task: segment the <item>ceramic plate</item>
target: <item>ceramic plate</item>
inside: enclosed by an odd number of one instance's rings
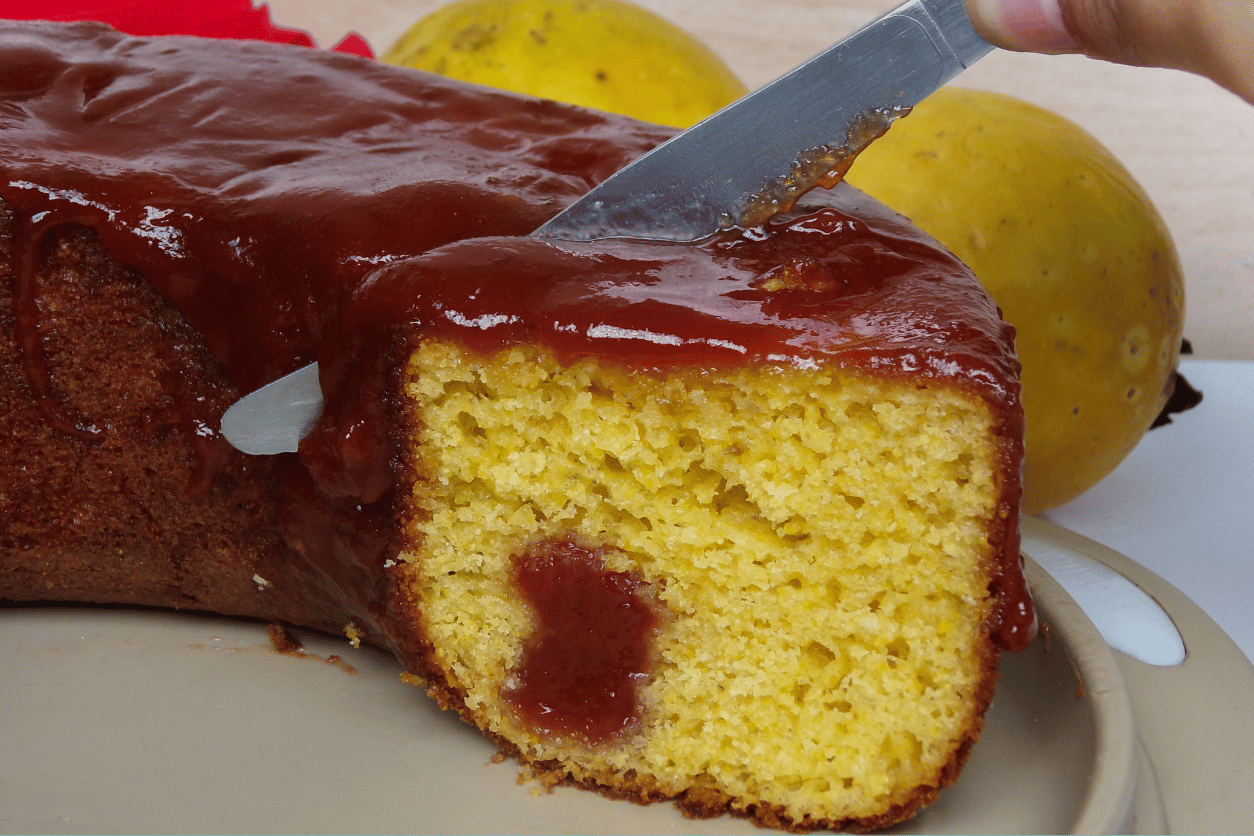
[[[306,653],[286,656],[270,650],[263,625],[182,615],[110,609],[9,609],[0,613],[0,831],[29,833],[132,832],[330,832],[763,833],[752,824],[734,819],[688,820],[668,803],[643,807],[564,787],[547,794],[518,781],[514,762],[493,763],[494,748],[474,730],[433,706],[420,690],[399,681],[400,668],[386,656],[319,635],[300,633]],[[1153,756],[1180,744],[1178,739],[1158,740],[1137,725],[1143,711],[1156,723],[1179,712],[1181,705],[1155,707],[1157,696],[1136,689],[1162,690],[1164,669],[1127,671],[1064,591],[1030,563],[1031,581],[1049,631],[1022,654],[1007,656],[983,737],[958,782],[903,832],[1165,831],[1175,805]],[[1201,693],[1239,656],[1244,678],[1226,680],[1254,696],[1254,673],[1238,650],[1186,599],[1165,601],[1154,592],[1174,619],[1182,607],[1189,623],[1190,660],[1170,672],[1174,701]],[[1254,706],[1245,698],[1229,719],[1254,718]],[[1035,537],[1055,535],[1049,527],[1025,529],[1025,551]],[[1086,540],[1066,543],[1108,560]],[[1212,824],[1180,830],[1226,829]]]

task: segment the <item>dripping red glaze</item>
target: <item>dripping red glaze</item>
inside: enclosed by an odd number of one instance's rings
[[[390,437],[395,350],[417,329],[437,330],[484,352],[524,340],[541,340],[568,358],[587,354],[636,366],[835,363],[890,374],[955,379],[1009,411],[1004,435],[1022,437],[1012,335],[969,272],[903,220],[847,188],[805,198],[796,216],[754,230],[722,232],[697,246],[624,241],[575,244],[521,238],[612,172],[670,136],[669,129],[480,89],[343,55],[262,43],[128,38],[100,24],[9,24],[0,33],[0,195],[21,219],[14,293],[25,374],[50,426],[88,445],[100,430],[77,413],[40,356],[38,257],[45,240],[67,224],[94,228],[115,259],[135,269],[186,314],[241,394],[317,359],[327,403],[322,421],[283,470],[287,509],[278,529],[297,556],[288,572],[387,627],[378,578],[393,546],[385,543],[398,455]],[[170,417],[199,447],[206,486],[232,459],[213,416],[204,416],[195,386],[174,391],[181,401]],[[1005,612],[1031,613],[1012,545],[1004,559]],[[1017,518],[1017,497],[1007,497],[1008,521]]]

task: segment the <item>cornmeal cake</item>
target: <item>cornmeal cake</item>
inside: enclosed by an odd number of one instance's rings
[[[846,186],[807,197],[791,214],[689,245],[634,241],[560,242],[520,237],[670,133],[666,129],[326,53],[265,44],[129,38],[97,24],[5,24],[0,32],[0,372],[0,598],[12,601],[91,601],[203,610],[347,633],[391,650],[440,703],[475,724],[544,783],[567,781],[638,800],[673,799],[691,815],[735,814],[787,829],[884,827],[911,815],[958,775],[993,692],[999,650],[1022,647],[1035,629],[1017,552],[1023,420],[1011,331],[968,269],[903,219]],[[218,433],[222,411],[240,395],[316,359],[327,406],[299,453],[254,458],[230,449]]]

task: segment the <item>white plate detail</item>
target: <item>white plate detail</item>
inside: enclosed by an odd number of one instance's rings
[[[1024,534],[1021,548],[1047,571],[1078,603],[1111,646],[1147,664],[1166,666],[1178,665],[1185,660],[1186,654],[1182,638],[1172,620],[1152,598],[1123,576],[1096,560],[1076,551]]]

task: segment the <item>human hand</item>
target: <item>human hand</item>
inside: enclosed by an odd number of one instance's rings
[[[1093,57],[1131,65],[1175,68],[1205,75],[1254,105],[1254,0],[967,0],[968,11],[977,29],[993,44],[1012,50],[1049,53],[1083,53]]]

